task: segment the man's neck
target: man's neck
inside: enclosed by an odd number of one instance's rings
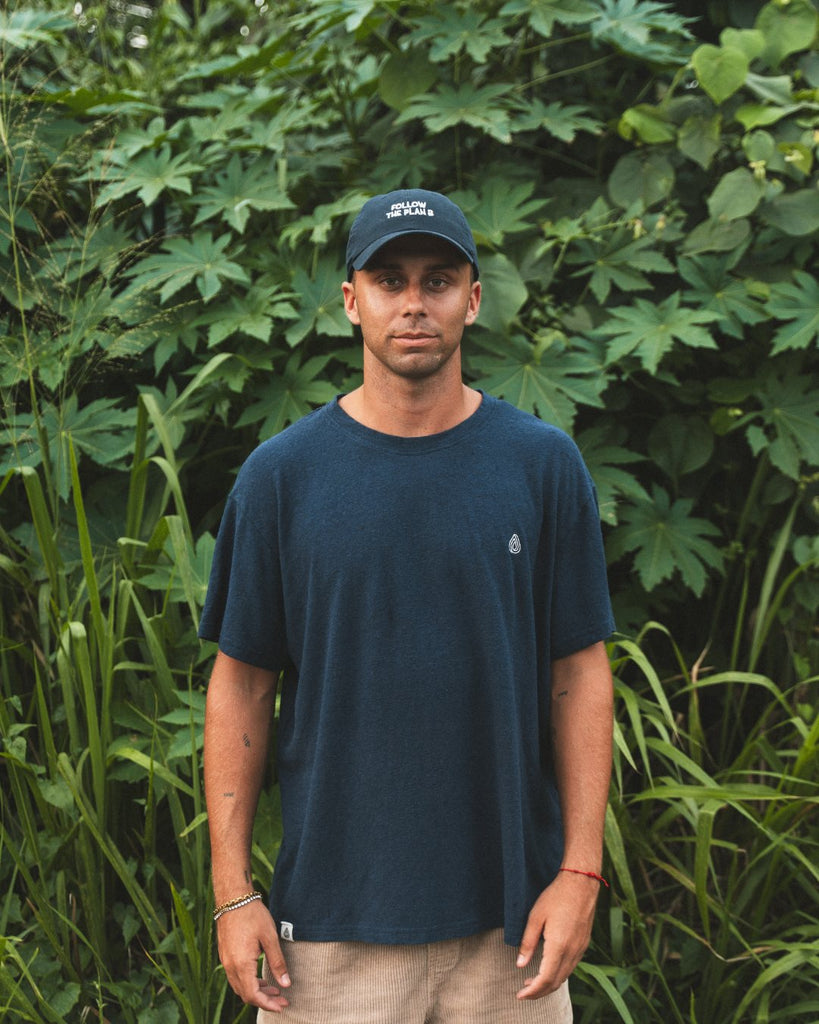
[[[480,393],[458,381],[456,385],[440,389],[430,385],[429,381],[403,381],[398,385],[394,382],[386,389],[373,382],[368,381],[365,376],[365,384],[340,399],[341,408],[354,419],[371,429],[396,436],[415,437],[437,434],[456,426],[474,413],[482,402]]]

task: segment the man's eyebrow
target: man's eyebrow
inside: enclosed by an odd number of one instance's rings
[[[364,268],[372,271],[379,270],[398,270],[402,269],[402,263],[390,261],[373,261]],[[461,265],[459,261],[455,260],[440,262],[424,268],[427,271],[435,271],[456,269]]]

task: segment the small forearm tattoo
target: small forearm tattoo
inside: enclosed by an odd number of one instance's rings
[[[247,748],[251,748],[251,742],[249,736],[245,732],[242,738],[244,746]]]
[[[569,692],[568,689],[563,689],[565,690],[559,691],[556,695],[558,699],[562,698],[568,695]]]
[[[235,793],[231,791],[232,792],[224,792],[223,795],[224,798],[229,799],[233,798],[235,795]]]

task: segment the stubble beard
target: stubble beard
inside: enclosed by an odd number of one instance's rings
[[[460,351],[460,339],[454,344],[449,344],[438,336],[435,349],[412,351],[397,351],[388,343],[384,345],[381,352],[370,350],[374,358],[387,372],[407,380],[420,381],[433,377],[440,373]],[[408,326],[410,331],[423,330],[425,325],[421,321]]]

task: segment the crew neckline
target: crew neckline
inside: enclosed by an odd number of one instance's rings
[[[341,428],[351,434],[359,441],[374,447],[412,454],[426,452],[455,445],[465,440],[482,428],[498,401],[479,389],[481,401],[476,410],[459,423],[443,431],[425,435],[407,436],[385,433],[366,426],[354,418],[341,407],[340,400],[344,395],[338,394],[328,407],[331,416]]]

